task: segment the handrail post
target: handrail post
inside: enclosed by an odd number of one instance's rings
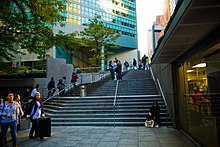
[[[60,93],[58,91],[57,98],[57,109],[58,107],[58,103],[59,95]]]
[[[115,126],[115,109],[117,96],[118,90],[118,86],[119,80],[117,80],[116,87],[114,100],[113,104],[114,112],[114,128]]]

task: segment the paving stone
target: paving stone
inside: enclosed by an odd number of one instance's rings
[[[84,147],[196,147],[196,145],[191,141],[180,131],[175,129],[171,129],[166,127],[162,127],[158,129],[146,129],[143,127],[121,127],[117,128],[105,127],[68,127],[68,129],[65,127],[60,127],[53,129],[52,137],[47,137],[42,141],[38,139],[29,139],[28,134],[29,130],[24,131],[20,131],[18,135],[18,146],[25,147]],[[9,146],[13,143],[9,140],[8,144]],[[10,137],[7,139],[11,140]]]

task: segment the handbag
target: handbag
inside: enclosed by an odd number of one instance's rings
[[[154,126],[154,120],[146,120],[145,123],[145,127],[149,128],[153,128]]]

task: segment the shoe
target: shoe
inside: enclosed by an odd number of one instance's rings
[[[18,145],[17,144],[13,144],[13,147],[18,147]]]
[[[43,140],[45,138],[43,136],[39,136],[40,140]]]
[[[159,125],[156,125],[155,128],[159,128]]]

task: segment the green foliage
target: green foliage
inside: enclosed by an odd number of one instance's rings
[[[58,46],[63,49],[65,49],[65,51],[74,57],[78,57],[81,53],[84,54],[86,54],[87,50],[87,46],[88,47],[86,43],[80,38],[77,36],[79,35],[78,32],[75,32],[70,34],[66,34],[66,36],[63,32],[59,32],[54,38],[55,38],[56,46]],[[58,47],[58,51],[59,53],[59,49]]]
[[[46,68],[46,60],[41,60],[37,62],[35,66],[36,69],[41,70],[45,70]]]
[[[90,55],[89,62],[90,62],[92,66],[100,66],[101,62],[101,60],[108,52],[107,50],[109,46],[113,45],[117,39],[121,36],[120,34],[115,32],[113,29],[105,27],[103,23],[98,19],[101,17],[97,16],[91,20],[90,21],[87,28],[80,32],[80,34],[82,38],[86,43],[88,48],[89,48]],[[105,47],[104,56],[101,55],[101,50],[103,46]]]
[[[0,9],[0,61],[7,60],[9,61],[13,60],[14,54],[18,54],[19,52],[18,48],[24,48],[28,50],[28,52],[33,53],[39,54],[42,59],[46,58],[41,54],[44,54],[46,50],[50,49],[53,45],[54,42],[49,40],[53,40],[53,32],[51,28],[56,22],[63,23],[64,18],[61,12],[65,10],[65,6],[68,0],[52,0],[54,1],[48,0],[1,0]]]

